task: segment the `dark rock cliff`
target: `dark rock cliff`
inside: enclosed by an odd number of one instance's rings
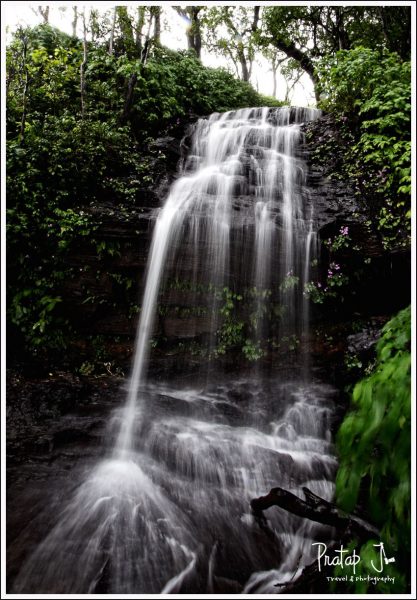
[[[79,243],[69,251],[67,260],[75,275],[65,283],[63,291],[63,313],[76,333],[68,356],[74,355],[78,364],[84,361],[93,363],[97,358],[111,370],[117,365],[125,371],[130,363],[144,282],[147,259],[155,218],[177,173],[178,164],[187,151],[190,127],[182,123],[166,135],[153,141],[151,150],[152,156],[160,154],[163,158],[155,159],[150,164],[148,181],[130,208],[116,206],[109,197],[88,209],[97,227],[95,235],[99,249],[101,241],[105,252],[95,251],[89,243]],[[321,241],[320,268],[324,276],[333,257],[328,242],[336,237],[342,227],[349,227],[350,246],[337,251],[337,258],[349,276],[348,290],[333,304],[313,307],[312,315],[316,331],[332,330],[330,350],[322,340],[315,343],[315,354],[327,361],[332,353],[340,357],[346,349],[346,336],[356,332],[374,317],[381,322],[409,302],[410,255],[406,251],[386,253],[377,231],[373,230],[366,206],[355,189],[355,182],[340,175],[345,155],[345,144],[339,133],[339,124],[326,115],[303,127],[305,141],[303,151],[309,166],[306,202],[312,203]],[[184,288],[167,290],[161,300],[165,307],[159,314],[155,335],[156,356],[166,357],[179,342],[186,355],[188,346],[208,334],[210,324],[206,314],[198,311],[198,299]]]
[[[347,302],[347,312],[361,311],[367,314],[392,313],[407,305],[410,300],[410,285],[411,257],[409,248],[396,249],[389,251],[384,249],[382,238],[371,216],[369,207],[373,199],[363,198],[353,177],[348,177],[343,167],[346,160],[346,141],[340,133],[340,126],[330,114],[304,126],[305,140],[305,154],[309,167],[308,187],[310,200],[314,206],[314,212],[322,245],[321,259],[322,269],[327,269],[329,260],[327,241],[335,238],[342,227],[347,227],[349,231],[350,245],[337,251],[337,257],[351,272],[350,290],[351,302]]]

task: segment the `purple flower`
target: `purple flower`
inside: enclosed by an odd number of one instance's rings
[[[329,268],[328,272],[328,276],[330,279],[333,275],[333,273]]]
[[[340,231],[341,235],[345,236],[348,235],[349,230],[348,226],[343,226],[345,227],[341,227]]]
[[[321,283],[317,283],[317,287],[320,288],[322,287],[322,284]]]

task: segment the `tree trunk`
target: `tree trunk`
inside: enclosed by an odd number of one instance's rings
[[[186,31],[188,49],[194,50],[198,59],[201,59],[202,38],[201,37],[201,24],[199,14],[202,8],[197,6],[186,7],[185,9],[179,6],[175,6],[174,8],[179,15],[187,19],[190,24]]]
[[[90,33],[91,37],[91,42],[94,44],[96,40],[100,35],[100,29],[99,25],[98,12],[97,10],[92,8],[90,11],[89,20]]]
[[[86,70],[88,52],[87,47],[87,32],[85,14],[85,8],[82,15],[83,29],[83,59],[80,68],[80,89],[81,109],[81,113],[83,120],[85,115],[85,93],[86,89],[85,78],[85,68]]]
[[[136,85],[137,79],[137,72],[131,74],[128,83],[123,112],[121,116],[121,120],[122,124],[126,124],[129,119],[133,103],[134,95],[134,90]]]
[[[117,15],[116,11],[116,7],[114,7],[113,12],[112,24],[111,26],[109,44],[109,52],[108,50],[109,55],[113,55],[114,49],[114,40],[116,21]]]
[[[336,19],[337,40],[338,44],[338,50],[346,50],[350,48],[350,44],[348,36],[344,26],[344,7],[335,7]]]
[[[135,38],[135,42],[137,50],[139,56],[141,56],[142,50],[143,49],[142,42],[142,33],[145,21],[145,15],[146,7],[140,6],[138,9],[138,13],[136,25]]]
[[[127,89],[125,98],[124,107],[120,119],[121,123],[123,124],[127,123],[130,117],[134,99],[134,92],[138,77],[138,72],[136,71],[130,75],[127,85]],[[151,34],[152,20],[152,13],[149,19],[148,28],[144,44],[140,55],[141,65],[142,67],[146,64],[148,57],[151,40],[150,38]]]
[[[153,40],[156,45],[160,45],[161,27],[161,7],[152,7],[152,11],[154,22],[154,27]]]
[[[117,6],[116,9],[117,20],[120,28],[124,50],[128,58],[134,58],[136,54],[136,48],[133,30],[133,25],[126,6]]]
[[[25,74],[24,85],[23,89],[22,106],[23,107],[20,128],[19,139],[20,145],[23,145],[25,138],[25,129],[27,113],[27,100],[29,85],[29,74],[26,61],[27,55],[27,40],[25,37],[22,39],[23,47],[23,67]]]
[[[48,6],[44,7],[40,6],[38,7],[39,11],[39,12],[43,19],[43,21],[45,24],[49,23],[49,11],[50,7]]]
[[[241,69],[241,79],[246,82],[248,82],[250,78],[250,75],[245,57],[240,56],[239,59],[240,59]]]
[[[256,32],[258,28],[258,24],[260,16],[260,6],[255,6],[254,9],[254,15],[251,27],[252,32]]]
[[[244,51],[243,44],[239,42],[237,52],[239,61],[241,66],[241,79],[244,81],[248,82],[250,78],[250,74],[247,62]]]
[[[276,98],[277,86],[277,68],[273,66],[272,70],[273,84],[272,97],[275,98]]]
[[[77,6],[73,6],[73,12],[72,31],[72,35],[74,38],[77,36],[77,32],[78,14],[78,10]]]
[[[273,54],[270,59],[271,61],[271,71],[273,80],[273,84],[272,97],[276,98],[277,92],[278,74],[278,70],[282,63],[283,63],[288,59],[286,58],[280,59],[277,54]]]
[[[148,28],[140,58],[141,60],[142,66],[146,64],[148,58],[151,41],[151,35],[152,19],[152,15],[150,15],[148,26]]]
[[[201,25],[199,17],[199,13],[202,9],[198,7],[190,7],[189,12],[191,19],[190,38],[188,43],[190,48],[190,40],[191,42],[191,47],[195,52],[198,59],[201,59],[201,49],[202,45],[201,32]]]

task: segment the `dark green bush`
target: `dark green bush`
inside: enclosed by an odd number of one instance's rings
[[[62,284],[74,275],[66,259],[68,251],[78,243],[90,243],[93,253],[97,247],[94,232],[99,223],[91,217],[90,204],[107,201],[127,211],[133,206],[140,209],[143,193],[159,173],[162,156],[159,150],[150,150],[150,142],[181,121],[184,127],[190,113],[202,115],[266,102],[249,84],[237,80],[226,70],[205,68],[193,54],[154,47],[145,65],[132,55],[120,54],[109,55],[107,47],[89,42],[85,79],[85,106],[82,114],[80,96],[80,65],[82,61],[82,42],[46,25],[36,27],[18,30],[7,50],[7,185],[8,289],[9,322],[24,336],[28,349],[39,351],[42,347],[64,349],[72,330],[63,310]],[[122,118],[128,80],[135,72],[137,76],[131,112],[127,120]]]
[[[345,417],[337,436],[340,463],[336,481],[336,500],[340,507],[350,512],[359,505],[380,530],[381,540],[372,540],[361,548],[363,573],[372,573],[371,560],[377,563],[376,552],[372,545],[384,541],[386,552],[397,559],[391,574],[396,576],[396,587],[378,587],[378,591],[404,591],[404,577],[398,574],[409,570],[411,509],[411,471],[410,467],[411,445],[411,312],[410,307],[399,313],[384,326],[381,337],[377,345],[377,361],[373,374],[357,383],[353,391],[353,410]],[[359,592],[367,591],[362,582],[355,590]]]
[[[346,51],[339,51],[334,58],[327,57],[319,69],[323,96],[321,107],[335,113],[350,128],[354,135],[354,142],[347,152],[346,163],[350,168],[350,173],[358,180],[358,195],[366,200],[375,219],[376,228],[382,233],[385,246],[389,247],[409,244],[410,222],[411,164],[411,63],[400,59],[397,54],[372,50],[368,48],[359,47]]]

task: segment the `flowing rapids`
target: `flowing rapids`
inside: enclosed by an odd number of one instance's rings
[[[262,108],[215,114],[196,123],[187,157],[156,220],[137,335],[135,356],[125,406],[114,413],[105,436],[113,442],[105,457],[77,487],[48,534],[27,559],[15,581],[13,591],[31,593],[232,593],[277,593],[276,583],[290,579],[313,558],[312,541],[332,535],[326,528],[297,518],[277,508],[268,514],[272,536],[265,533],[250,513],[250,499],[266,493],[277,484],[300,495],[302,485],[330,500],[336,464],[330,438],[332,389],[310,379],[308,350],[300,351],[296,377],[281,368],[264,375],[260,369],[247,370],[244,376],[228,376],[215,367],[216,346],[222,322],[220,291],[254,289],[249,310],[254,344],[270,352],[270,319],[266,318],[274,300],[278,305],[276,338],[283,340],[308,340],[309,319],[308,302],[302,292],[317,254],[317,238],[306,186],[306,170],[301,151],[301,123],[318,117],[316,110],[287,108]],[[205,338],[208,366],[190,381],[168,378],[166,383],[146,380],[150,342],[156,323],[158,299],[172,277],[184,277],[191,282],[190,290],[208,290],[206,301],[209,326]]]

